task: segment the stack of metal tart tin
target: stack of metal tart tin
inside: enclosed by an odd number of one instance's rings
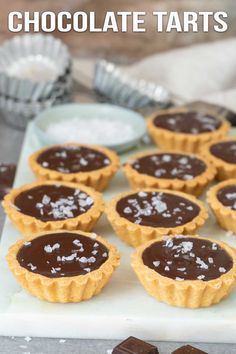
[[[31,119],[41,111],[54,105],[65,102],[69,100],[72,89],[71,58],[67,47],[60,40],[55,38],[50,35],[34,34],[35,35],[27,34],[28,35],[18,36],[5,42],[0,47],[0,110],[1,118],[10,124],[17,128],[24,129],[30,119]]]

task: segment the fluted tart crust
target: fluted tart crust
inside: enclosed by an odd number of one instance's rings
[[[236,178],[230,179],[219,183],[210,188],[207,194],[207,199],[208,203],[216,218],[221,227],[236,234]]]
[[[32,154],[29,159],[29,164],[36,177],[42,180],[51,180],[80,183],[100,191],[105,189],[119,168],[119,158],[116,153],[106,148],[100,146],[70,143],[71,144],[56,145],[44,148]]]
[[[147,126],[148,130],[156,145],[157,145],[163,150],[174,150],[186,152],[195,153],[200,152],[202,145],[206,143],[224,138],[228,132],[230,128],[230,123],[224,119],[221,115],[211,114],[204,114],[216,119],[220,122],[220,126],[212,124],[212,127],[205,124],[202,129],[191,130],[191,128],[194,129],[193,122],[194,116],[201,115],[201,113],[189,111],[187,108],[172,108],[167,110],[162,110],[152,114],[148,119]],[[174,130],[168,129],[165,127],[155,125],[155,120],[159,117],[169,118],[179,115],[185,115],[190,114],[187,121],[190,124],[183,123],[184,133],[179,128],[179,123],[175,125],[178,126],[178,130]]]
[[[46,181],[42,182],[35,182],[12,190],[4,199],[3,206],[6,213],[14,225],[22,234],[26,238],[31,238],[31,235],[38,232],[53,231],[64,229],[71,230],[79,230],[88,231],[92,230],[94,226],[104,211],[104,203],[101,194],[91,188],[78,184],[66,182],[61,182]]]
[[[45,232],[42,234],[35,234],[26,242],[22,240],[17,241],[9,250],[6,258],[10,269],[21,286],[32,295],[49,302],[58,303],[80,302],[88,299],[100,293],[103,288],[109,281],[115,269],[119,266],[120,256],[116,248],[100,236],[79,231],[62,231]]]
[[[131,264],[139,280],[147,292],[157,300],[173,306],[191,308],[207,307],[219,302],[224,298],[228,296],[230,292],[235,285],[236,273],[236,251],[223,242],[197,236],[181,235],[159,237],[139,247],[132,256]]]
[[[225,180],[233,178],[236,178],[236,138],[232,137],[222,139],[218,141],[212,142],[204,145],[201,150],[201,154],[215,167],[217,173],[216,175],[219,180]]]
[[[193,234],[197,229],[203,225],[208,217],[208,213],[203,203],[195,197],[182,192],[159,189],[144,189],[139,191],[133,191],[121,193],[112,199],[106,206],[105,212],[116,234],[124,241],[130,245],[136,247],[161,235],[174,234]]]
[[[197,196],[201,194],[210,182],[215,178],[216,171],[213,165],[206,159],[200,156],[176,151],[148,151],[150,152],[141,153],[130,157],[127,162],[123,164],[123,170],[132,188],[136,189],[149,188],[159,188],[180,191]]]

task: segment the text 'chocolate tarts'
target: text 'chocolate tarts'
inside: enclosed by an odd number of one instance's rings
[[[157,113],[152,114],[148,121],[148,130],[154,141],[161,149],[170,150],[175,150],[194,153],[200,151],[202,144],[224,138],[228,132],[231,124],[219,115],[188,110],[183,108],[172,108],[172,109],[160,111]]]
[[[222,227],[227,230],[231,231],[236,235],[236,179],[229,179],[231,180],[224,181],[214,186],[208,191],[207,196],[208,203],[210,206],[217,220]]]
[[[217,174],[217,178],[220,180],[226,180],[232,178],[236,178],[236,138],[228,138],[220,141],[210,143],[203,146],[202,151],[202,155],[216,168]]]
[[[132,266],[141,283],[149,294],[158,300],[174,306],[192,308],[207,307],[219,302],[230,293],[235,284],[236,272],[236,255],[235,250],[222,242],[195,236],[185,236],[180,235],[169,237],[160,237],[139,247],[132,256]]]
[[[198,228],[204,224],[208,216],[207,211],[203,203],[194,197],[184,193],[175,191],[157,189],[143,189],[145,190],[134,192],[126,192],[120,194],[111,200],[106,207],[106,213],[113,228],[117,235],[123,240],[132,246],[136,247],[161,235],[194,233]]]
[[[146,188],[157,188],[175,190],[184,192],[198,196],[214,178],[215,174],[215,168],[210,163],[210,162],[200,156],[196,155],[170,151],[168,152],[153,151],[132,156],[129,159],[123,166],[123,170],[130,183],[131,187],[139,189]]]
[[[101,194],[86,186],[73,183],[46,181],[44,182],[35,182],[12,190],[4,199],[3,206],[7,215],[15,226],[26,238],[31,237],[31,233],[63,229],[72,230],[76,230],[91,231],[103,212],[104,208],[104,203]]]
[[[78,231],[60,231],[56,232],[46,232],[42,234],[35,234],[33,238],[26,242],[22,240],[18,241],[9,249],[7,257],[8,264],[10,269],[22,287],[27,290],[30,294],[46,301],[63,303],[74,302],[78,302],[89,299],[99,293],[108,282],[112,274],[119,264],[119,254],[115,247],[99,236]]]
[[[65,144],[63,145],[57,145],[45,148],[38,151],[31,155],[29,161],[30,166],[35,175],[40,179],[45,180],[51,180],[80,183],[94,188],[99,191],[104,190],[107,186],[119,167],[119,159],[115,152],[103,147],[77,144]]]

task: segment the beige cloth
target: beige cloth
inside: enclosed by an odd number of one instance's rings
[[[123,69],[129,75],[137,79],[143,79],[155,82],[165,87],[171,91],[175,97],[179,98],[183,103],[195,100],[203,100],[212,103],[223,105],[228,108],[236,111],[236,39],[231,39],[201,44],[153,55]],[[90,86],[93,74],[94,62],[84,61],[76,61],[76,68],[86,74],[90,81]]]
[[[151,56],[135,64],[126,71],[134,77],[153,81],[166,87],[175,95],[182,98],[184,101],[188,101],[202,99],[211,103],[222,104],[231,109],[236,110],[236,39],[227,39],[229,40],[220,41],[192,46],[185,48],[174,50],[164,53]]]

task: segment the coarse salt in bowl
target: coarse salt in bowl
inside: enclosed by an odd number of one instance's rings
[[[43,145],[73,142],[84,144],[93,144],[105,146],[118,152],[122,152],[136,145],[146,133],[146,127],[144,119],[141,115],[128,109],[122,108],[118,106],[107,104],[66,104],[51,108],[39,114],[34,121],[34,129],[40,140]]]

